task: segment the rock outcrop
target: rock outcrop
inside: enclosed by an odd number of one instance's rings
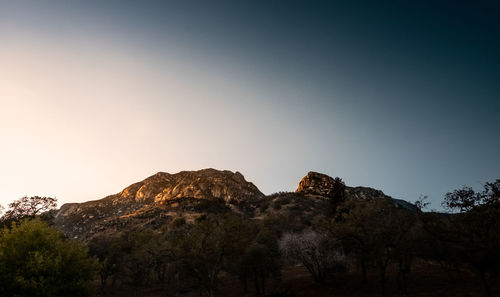
[[[184,171],[174,174],[160,172],[128,187],[119,193],[98,200],[81,203],[64,204],[54,215],[54,223],[70,237],[89,239],[96,236],[113,236],[128,228],[160,228],[176,217],[182,216],[187,220],[193,220],[204,214],[233,211],[255,219],[262,219],[268,217],[279,217],[283,219],[282,223],[294,230],[307,226],[318,216],[324,216],[330,200],[338,190],[339,183],[330,176],[315,172],[309,172],[300,182],[296,192],[281,192],[266,196],[253,184],[245,180],[242,174],[225,170],[204,169],[196,171]],[[382,191],[366,187],[344,187],[344,199],[392,199],[396,207],[415,208],[411,203],[386,196]]]
[[[174,174],[160,172],[140,182],[132,184],[119,193],[98,200],[81,203],[64,204],[55,214],[54,223],[60,227],[64,232],[74,237],[88,236],[103,229],[112,227],[116,229],[125,224],[136,224],[141,219],[150,223],[158,219],[157,216],[164,217],[175,208],[177,212],[187,211],[202,212],[197,205],[199,200],[205,201],[203,205],[211,207],[218,205],[249,203],[258,201],[266,197],[252,182],[247,182],[241,173],[211,169],[204,169],[196,171],[184,171]],[[177,209],[181,203],[182,209]]]
[[[336,190],[336,186],[338,186],[334,178],[324,174],[311,171],[300,181],[296,193],[309,196],[328,198],[332,197]],[[395,206],[399,208],[404,208],[409,210],[416,211],[417,209],[414,205],[406,201],[399,199],[395,199],[385,194],[380,190],[368,187],[345,187],[344,193],[345,195],[344,199],[357,199],[361,200],[380,199],[391,199]]]
[[[330,197],[335,191],[335,182],[334,178],[324,174],[310,171],[305,177],[303,177],[299,184],[296,193],[322,196],[326,197]]]
[[[113,197],[114,203],[129,202],[160,203],[176,198],[182,198],[184,197],[206,199],[221,199],[227,202],[231,200],[241,200],[250,201],[263,198],[264,194],[251,182],[247,182],[241,173],[237,172],[234,173],[226,170],[222,171],[213,169],[205,169],[196,171],[183,171],[176,174],[172,174],[160,172],[128,187],[118,194]]]

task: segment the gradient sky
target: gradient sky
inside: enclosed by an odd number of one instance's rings
[[[342,177],[349,186],[363,185],[377,188],[394,197],[414,201],[421,195],[429,195],[433,208],[439,209],[443,194],[465,184],[477,187],[500,176],[500,8],[495,2],[467,1],[348,1],[344,4],[309,1],[11,1],[0,0],[0,204],[4,205],[25,195],[56,196],[61,203],[99,199],[159,171],[172,173],[209,167],[239,171],[265,193],[294,190],[302,177],[311,170]]]

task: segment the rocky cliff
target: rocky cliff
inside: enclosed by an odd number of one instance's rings
[[[221,171],[213,169],[204,169],[197,171],[184,171],[174,174],[160,172],[140,182],[132,184],[119,193],[98,200],[81,203],[64,204],[55,214],[54,222],[66,233],[74,237],[85,236],[108,229],[118,229],[127,225],[132,225],[140,223],[161,224],[158,220],[162,218],[167,220],[178,212],[184,213],[188,212],[201,213],[200,204],[207,208],[223,206],[229,204],[256,202],[266,197],[255,185],[246,181],[242,174],[225,170]]]
[[[263,198],[264,196],[257,187],[250,182],[247,182],[241,173],[228,171],[221,171],[213,169],[205,169],[197,171],[183,171],[176,174],[172,174],[160,172],[128,187],[112,198],[115,203],[131,202],[154,203],[163,203],[171,199],[187,197],[209,199],[221,199],[227,202],[231,200],[245,200],[250,201]]]
[[[269,217],[278,217],[287,221],[291,229],[298,229],[311,224],[314,218],[324,214],[328,201],[338,185],[331,176],[315,172],[309,172],[300,182],[296,192],[282,192],[266,196],[253,184],[247,181],[240,172],[223,171],[212,169],[205,169],[197,171],[184,171],[174,174],[160,172],[128,187],[119,193],[98,200],[81,203],[64,204],[55,214],[54,223],[68,235],[77,238],[90,238],[96,235],[115,234],[126,228],[160,228],[176,217],[182,216],[189,221],[206,213],[232,211],[257,219]],[[386,196],[382,191],[366,187],[345,187],[344,194],[347,199],[374,199],[379,198],[392,199],[397,207],[413,208],[413,204]]]

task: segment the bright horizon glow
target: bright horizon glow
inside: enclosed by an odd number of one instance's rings
[[[0,206],[25,196],[49,196],[58,198],[59,204],[100,199],[160,171],[172,173],[210,168],[240,172],[266,194],[295,190],[301,178],[311,170],[343,178],[347,185],[374,187],[393,197],[413,201],[421,195],[429,195],[434,208],[438,208],[444,194],[465,184],[477,187],[500,176],[499,139],[493,137],[498,127],[500,60],[495,26],[484,26],[479,21],[466,28],[461,18],[454,19],[453,11],[435,20],[416,8],[402,10],[402,16],[385,16],[385,10],[342,7],[325,8],[292,3],[285,9],[264,8],[256,3],[243,8],[230,4],[188,5],[104,1],[72,2],[0,1],[0,181]],[[402,31],[394,31],[394,23]]]
[[[39,41],[36,50],[20,39],[10,43],[13,48],[3,47],[0,51],[2,69],[0,73],[2,106],[0,114],[2,121],[2,178],[6,183],[1,196],[1,204],[5,206],[19,197],[38,195],[57,197],[60,204],[98,199],[117,192],[127,186],[159,171],[176,172],[186,170],[196,170],[210,167],[240,171],[232,162],[248,163],[241,166],[252,168],[253,160],[238,160],[237,151],[241,145],[255,151],[255,157],[267,155],[261,144],[248,142],[248,137],[281,138],[281,147],[292,142],[294,135],[279,135],[278,127],[263,127],[260,120],[272,117],[280,118],[281,124],[288,122],[275,110],[262,110],[258,119],[253,117],[255,107],[245,102],[252,102],[247,85],[210,69],[210,73],[200,71],[187,63],[180,65],[176,58],[161,57],[168,67],[160,66],[147,59],[139,60],[121,55],[118,48],[62,50]],[[271,95],[263,90],[251,92],[262,101]],[[233,142],[220,147],[214,142],[223,141],[225,136],[231,136]],[[229,124],[237,118],[239,122],[237,126]],[[214,132],[223,133],[212,139]],[[232,102],[231,98],[239,98],[240,102]],[[289,93],[288,98],[293,99],[295,95]],[[90,185],[81,184],[85,179]],[[243,172],[250,181],[252,177]],[[251,153],[242,148],[244,154]]]

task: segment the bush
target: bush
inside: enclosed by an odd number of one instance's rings
[[[315,282],[319,283],[323,283],[328,275],[333,272],[342,272],[346,271],[346,265],[344,257],[340,252],[332,248],[328,237],[313,231],[305,231],[301,233],[284,233],[279,242],[279,246],[282,256],[293,263],[299,261],[309,271]]]
[[[18,224],[14,222],[10,230],[5,228],[0,236],[0,296],[30,297],[57,296],[89,296],[88,286],[97,269],[97,260],[87,257],[87,249],[83,244],[65,239],[60,231],[37,219],[32,220],[25,220]]]

